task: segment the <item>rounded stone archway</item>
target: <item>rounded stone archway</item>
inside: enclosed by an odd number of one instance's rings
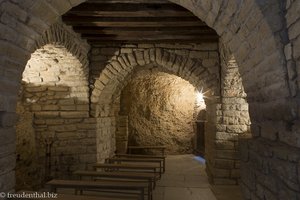
[[[91,113],[97,120],[97,135],[98,161],[101,161],[108,156],[112,155],[115,151],[116,145],[119,152],[124,152],[127,143],[126,132],[117,130],[126,130],[118,126],[125,123],[126,117],[118,115],[119,110],[121,92],[130,80],[133,72],[154,67],[161,71],[176,75],[177,76],[189,81],[198,91],[204,91],[209,98],[210,105],[214,105],[216,100],[214,97],[219,95],[219,84],[218,61],[215,57],[211,58],[198,59],[194,59],[190,57],[180,55],[162,48],[150,48],[143,51],[141,50],[130,53],[121,54],[106,65],[94,83],[94,88],[91,97]],[[102,144],[106,141],[110,141],[108,144]]]
[[[243,182],[246,186],[245,193],[247,199],[251,199],[251,196],[263,198],[268,195],[274,198],[292,198],[299,194],[299,181],[297,177],[299,170],[297,166],[299,150],[299,83],[299,38],[300,32],[297,27],[299,23],[298,12],[298,1],[230,1],[220,0],[216,1],[170,0],[187,8],[217,31],[236,58],[247,96],[252,124],[251,129],[254,138],[246,141],[244,145],[242,169],[245,169],[242,174]],[[25,0],[20,2],[5,0],[0,2],[1,25],[0,38],[1,49],[0,114],[1,152],[1,173],[0,179],[2,191],[11,191],[14,187],[14,152],[15,132],[13,127],[16,122],[15,110],[20,78],[31,53],[35,50],[35,41],[66,11],[84,1],[80,0],[61,1],[57,0],[51,1],[35,1]],[[275,183],[271,185],[267,183]]]

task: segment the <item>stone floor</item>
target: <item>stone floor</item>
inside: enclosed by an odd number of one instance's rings
[[[153,196],[153,200],[243,200],[240,190],[238,186],[212,186],[208,183],[208,179],[205,170],[205,161],[202,159],[193,155],[168,155],[166,159],[166,171],[163,175],[161,179],[157,182],[157,186],[154,192]],[[74,190],[64,189],[61,193],[68,193],[73,194]],[[93,195],[97,195],[97,193],[88,192],[84,194]]]
[[[238,186],[221,186],[211,187],[208,181],[207,176],[205,170],[205,165],[204,160],[197,158],[193,155],[168,155],[166,162],[166,172],[158,183],[156,188],[154,192],[154,200],[243,200],[241,193]]]

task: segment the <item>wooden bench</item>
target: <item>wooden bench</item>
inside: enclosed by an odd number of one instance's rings
[[[163,172],[165,172],[166,164],[165,160],[166,156],[152,155],[135,154],[116,154],[115,157],[120,157],[133,158],[131,157],[136,158],[153,158],[162,159],[163,161]]]
[[[156,175],[158,174],[159,176],[159,178],[161,178],[160,167],[155,164],[123,164],[118,164],[112,163],[114,164],[106,163],[97,163],[92,166],[96,169],[99,169],[97,168],[103,169],[107,171],[131,171],[135,170],[137,172],[145,172],[152,173]],[[158,171],[157,173],[157,169],[159,169]]]
[[[72,174],[79,176],[80,180],[83,177],[100,178],[113,179],[134,180],[139,180],[147,182],[151,188],[155,188],[156,179],[156,175],[154,174],[149,173],[133,172],[121,172],[117,171],[113,172],[91,171],[76,171]]]
[[[128,149],[128,153],[131,154],[132,152],[132,150],[150,150],[148,149],[154,150],[158,150],[160,151],[162,156],[166,155],[165,154],[165,151],[166,147],[164,146],[128,146],[127,149]]]
[[[129,193],[131,191],[138,192],[140,200],[144,200],[145,192],[146,191],[148,191],[147,196],[148,196],[148,200],[152,200],[152,188],[149,192],[149,187],[147,183],[139,182],[135,182],[113,181],[109,181],[105,180],[97,181],[72,180],[58,180],[54,179],[46,183],[50,186],[52,192],[57,192],[58,187],[59,188],[74,188],[77,195],[77,191],[80,191],[82,195],[82,191],[88,191],[90,190],[102,192],[108,192],[112,193],[120,191],[127,192]]]
[[[144,158],[128,157],[115,157],[113,158],[107,158],[106,161],[108,163],[116,163],[133,162],[150,163],[157,163],[159,165],[160,169],[160,173],[164,173],[165,171],[164,159],[160,158]]]
[[[29,198],[26,197],[26,199],[31,200],[54,200],[52,199],[61,200],[138,200],[139,198],[138,196],[134,197],[135,196],[128,197],[130,196],[91,196],[81,195],[63,194],[56,194],[58,193],[52,194],[55,196],[50,196],[46,197],[45,194],[47,195],[47,192],[26,191],[25,191],[18,191],[16,194],[24,195],[22,194],[29,195],[33,195],[34,193],[35,197]],[[22,199],[24,198],[20,198],[18,199]],[[37,193],[39,196],[36,195]],[[17,199],[19,198],[14,198]]]

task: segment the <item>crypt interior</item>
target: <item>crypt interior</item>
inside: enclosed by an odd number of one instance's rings
[[[94,163],[104,163],[112,156],[127,153],[130,146],[164,146],[166,155],[166,171],[153,193],[153,200],[199,199],[224,200],[244,199],[251,200],[300,200],[300,79],[300,0],[237,1],[218,0],[214,1],[200,0],[86,0],[38,0],[0,0],[0,56],[0,192],[44,191],[49,180],[56,179],[73,180],[75,170],[93,170]],[[138,154],[155,154],[155,150],[137,150]]]

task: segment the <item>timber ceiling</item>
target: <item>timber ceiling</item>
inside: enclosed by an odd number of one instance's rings
[[[62,16],[62,20],[68,25],[72,26],[75,32],[80,33],[83,38],[87,39],[89,43],[93,45],[107,43],[188,43],[192,42],[195,43],[212,42],[218,40],[218,36],[214,30],[208,27],[205,23],[195,16],[189,11],[184,8],[166,0],[90,0],[73,8],[68,12]]]

